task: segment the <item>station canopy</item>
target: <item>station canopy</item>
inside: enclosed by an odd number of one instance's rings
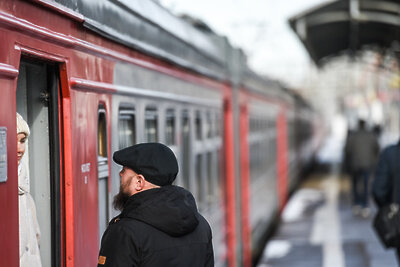
[[[324,3],[289,19],[290,25],[302,42],[307,50],[310,56],[317,65],[321,66],[326,58],[340,54],[343,52],[353,53],[366,47],[378,47],[382,49],[388,49],[399,50],[400,38],[400,0],[341,0]]]

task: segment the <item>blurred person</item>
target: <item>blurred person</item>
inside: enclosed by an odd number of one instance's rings
[[[373,198],[379,209],[387,205],[392,203],[396,203],[400,204],[400,140],[397,144],[391,145],[385,148],[382,152],[379,157],[378,163],[375,171],[374,178],[372,186],[372,192]],[[396,247],[397,259],[400,267],[400,247]],[[397,197],[393,199],[395,195]]]
[[[346,139],[346,143],[345,148],[343,153],[342,168],[343,173],[350,175],[351,175],[350,159],[349,158],[348,151],[346,151],[347,143],[350,139],[352,132],[350,129],[347,132]]]
[[[372,130],[375,135],[376,133],[376,135],[378,139],[381,135],[382,131],[382,127],[378,124],[376,124],[375,126],[374,124],[373,130]]]
[[[26,167],[21,161],[25,152],[27,139],[30,134],[30,131],[28,125],[21,115],[17,113],[17,151],[18,173],[19,212],[19,245],[20,267],[42,267],[39,248],[40,234],[39,224],[37,220],[35,203],[30,193],[30,186],[29,175]]]
[[[114,207],[122,211],[120,215],[112,219],[102,238],[98,262],[98,267],[108,266],[175,267],[193,267],[214,266],[211,228],[208,223],[197,210],[195,199],[189,191],[172,184],[178,174],[178,165],[174,153],[165,145],[158,143],[142,143],[115,152],[112,159],[123,167],[119,174],[121,178],[120,190],[114,199]]]
[[[348,136],[345,147],[346,162],[348,170],[351,176],[352,182],[352,196],[353,205],[352,210],[355,215],[360,215],[365,218],[369,216],[370,210],[368,206],[369,190],[369,180],[376,164],[379,151],[379,144],[376,135],[372,132],[367,130],[365,121],[360,119],[358,123],[358,129],[352,132]]]
[[[382,126],[378,124],[374,125],[372,130],[373,132],[377,137],[378,143],[380,148],[384,147],[383,146],[382,130]]]

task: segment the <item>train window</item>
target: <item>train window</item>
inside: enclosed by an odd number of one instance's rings
[[[186,110],[182,112],[182,122],[181,120],[182,126],[181,136],[182,144],[181,158],[182,170],[182,180],[183,184],[182,186],[186,188],[189,188],[189,180],[190,172],[189,168],[190,160],[190,120],[188,112]]]
[[[204,203],[203,193],[204,195],[205,191],[204,193],[202,189],[203,184],[202,177],[202,158],[201,154],[197,154],[199,155],[196,155],[195,166],[195,180],[196,186],[195,193],[195,197],[198,203],[199,203],[199,207],[202,208]]]
[[[249,130],[251,133],[254,132],[254,120],[255,119],[251,118],[249,120]]]
[[[212,202],[215,194],[214,192],[215,190],[215,186],[214,179],[216,178],[213,171],[215,165],[214,163],[213,156],[212,152],[209,152],[205,155],[207,155],[207,196],[208,196],[207,200],[209,203]]]
[[[99,237],[101,238],[102,234],[106,229],[109,219],[109,198],[108,194],[109,190],[108,185],[108,163],[107,140],[107,124],[105,107],[102,105],[100,105],[98,111],[98,169],[98,207]]]
[[[215,135],[218,136],[219,136],[223,133],[222,132],[223,123],[221,114],[217,113],[219,114],[216,114],[216,120],[214,122]]]
[[[196,140],[202,140],[202,122],[201,115],[200,111],[196,111],[195,122],[195,128]]]
[[[118,127],[119,149],[120,149],[134,145],[136,142],[136,136],[135,115],[135,110],[132,108],[120,108],[119,113]]]
[[[147,142],[157,142],[158,140],[158,120],[157,109],[152,107],[148,107],[145,111],[145,135]]]
[[[216,184],[217,187],[214,190],[214,194],[219,198],[217,199],[221,199],[223,195],[223,187],[222,189],[223,183],[223,172],[224,174],[223,167],[223,161],[221,155],[221,149],[218,149],[217,152],[217,160],[216,169],[215,171],[217,180],[215,184]]]
[[[211,138],[213,137],[213,133],[212,124],[211,116],[210,112],[207,112],[206,115],[206,125],[205,123],[206,131],[206,136],[207,138]]]
[[[166,144],[169,145],[174,145],[176,144],[175,139],[175,111],[172,109],[168,109],[166,112],[166,128],[165,132],[166,136],[165,135]]]
[[[107,157],[107,143],[106,141],[107,137],[106,126],[105,109],[101,107],[100,109],[99,107],[98,128],[98,155],[103,157]]]

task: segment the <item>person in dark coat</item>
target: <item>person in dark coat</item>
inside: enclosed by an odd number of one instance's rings
[[[112,219],[102,238],[98,262],[98,267],[124,267],[155,267],[159,266],[166,267],[193,267],[214,266],[214,260],[211,229],[208,223],[197,210],[195,199],[189,191],[172,184],[178,172],[178,166],[175,154],[166,146],[159,143],[142,143],[115,152],[113,156],[114,161],[124,167],[120,173],[121,180],[120,191],[114,198],[114,207],[122,211],[120,215]]]
[[[376,135],[366,129],[365,120],[359,120],[359,128],[348,135],[345,147],[345,154],[347,157],[347,163],[351,172],[353,201],[353,211],[356,215],[360,215],[365,218],[369,216],[370,210],[368,206],[369,188],[369,181],[375,167],[379,152],[379,144]]]
[[[379,209],[385,206],[394,202],[400,204],[400,140],[398,144],[391,145],[385,148],[380,154],[378,164],[376,168],[373,183],[372,192],[373,198]],[[397,259],[400,266],[400,247],[396,248]],[[394,190],[396,190],[396,194],[394,194]]]

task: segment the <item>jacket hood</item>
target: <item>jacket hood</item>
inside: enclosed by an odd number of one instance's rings
[[[158,188],[147,190],[134,195],[129,198],[120,217],[122,218],[126,217],[138,220],[148,224],[171,236],[180,236],[185,235],[193,231],[199,224],[197,207],[194,198],[190,192],[178,186],[169,185]]]

